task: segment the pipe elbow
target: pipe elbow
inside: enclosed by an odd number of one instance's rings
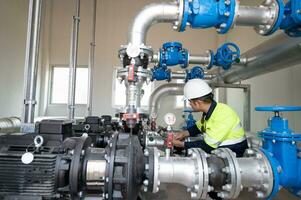
[[[132,22],[132,23],[129,29],[128,42],[134,45],[138,45],[145,44],[146,40],[146,36],[147,32],[152,25],[159,23],[171,23],[177,21],[179,18],[179,7],[177,3],[170,2],[172,3],[157,3],[148,5],[143,8],[136,16]]]

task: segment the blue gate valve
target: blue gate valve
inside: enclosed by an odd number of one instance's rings
[[[292,0],[288,1],[284,8],[284,13],[282,14],[286,17],[283,17],[283,19],[280,25],[280,28],[284,30],[286,34],[287,34],[292,37],[300,37],[301,35],[301,1],[299,0]]]
[[[214,65],[216,66],[220,66],[225,70],[229,70],[234,62],[239,63],[240,61],[240,50],[238,46],[236,44],[232,43],[225,43],[219,48],[218,48],[217,52],[214,56],[214,60],[213,65],[212,65],[210,65],[206,68],[211,69],[212,67]]]
[[[289,128],[288,124],[288,120],[281,117],[279,112],[297,111],[301,111],[301,107],[295,106],[273,106],[269,107],[256,107],[255,110],[258,111],[267,111],[275,113],[273,117],[269,119],[267,128],[257,134],[263,139],[262,152],[266,155],[270,163],[273,170],[274,178],[274,185],[272,193],[268,199],[270,199],[276,195],[279,189],[279,186],[283,186],[297,196],[301,197],[301,161],[300,150],[298,147],[297,143],[301,141],[301,134],[296,134]]]

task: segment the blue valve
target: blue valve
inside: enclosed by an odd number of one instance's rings
[[[187,129],[195,125],[196,121],[193,117],[192,112],[194,112],[194,111],[190,109],[186,109],[182,112],[187,113],[189,113],[186,120],[185,119],[186,123],[186,129]]]
[[[162,66],[172,66],[179,65],[183,68],[186,68],[188,65],[188,57],[189,55],[187,50],[182,48],[182,44],[178,42],[169,42],[163,44],[163,48],[160,49],[160,56],[159,65]]]
[[[157,67],[159,66],[152,68],[152,81],[156,80],[158,81],[165,80],[170,81],[171,79],[171,71],[165,67],[163,66],[161,66]]]
[[[279,114],[279,112],[301,111],[301,106],[265,106],[263,107],[256,107],[255,110],[260,111],[274,112],[275,116],[269,119],[267,128],[257,133],[263,139],[263,145],[261,150],[266,156],[269,161],[273,171],[274,177],[274,187],[268,199],[272,199],[276,195],[279,190],[280,186],[284,187],[290,191],[294,194],[300,197],[301,185],[301,159],[298,155],[300,151],[296,143],[301,141],[301,134],[296,134],[289,128],[288,124],[288,120],[283,118]]]
[[[197,78],[202,79],[204,78],[204,74],[205,74],[203,69],[201,67],[197,66],[195,67],[193,67],[190,71],[189,73],[188,69],[186,72],[187,74],[186,76],[186,80],[184,81],[188,82],[186,81]]]
[[[286,112],[291,111],[289,112],[294,111],[301,111],[301,107],[299,106],[263,106],[261,107],[256,107],[255,110],[258,111],[263,111],[278,112]]]
[[[228,32],[232,26],[234,20],[235,14],[236,0],[219,1],[215,0],[184,0],[183,4],[184,10],[183,17],[179,31],[181,32],[184,31],[188,23],[193,28],[205,28],[216,27],[219,33],[224,34]]]
[[[236,44],[232,43],[225,43],[218,49],[216,55],[215,53],[213,65],[221,66],[224,70],[227,70],[231,68],[233,62],[239,63],[240,61],[240,50],[238,46]],[[212,64],[211,66],[206,67],[209,69],[213,68],[212,67]]]

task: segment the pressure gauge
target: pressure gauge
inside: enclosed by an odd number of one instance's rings
[[[175,124],[176,120],[176,118],[174,114],[172,113],[168,113],[164,116],[164,120],[167,125],[171,126]]]

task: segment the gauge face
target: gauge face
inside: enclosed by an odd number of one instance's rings
[[[171,125],[170,126],[175,124],[176,120],[176,118],[174,114],[172,113],[168,113],[164,116],[164,120],[167,125]]]

